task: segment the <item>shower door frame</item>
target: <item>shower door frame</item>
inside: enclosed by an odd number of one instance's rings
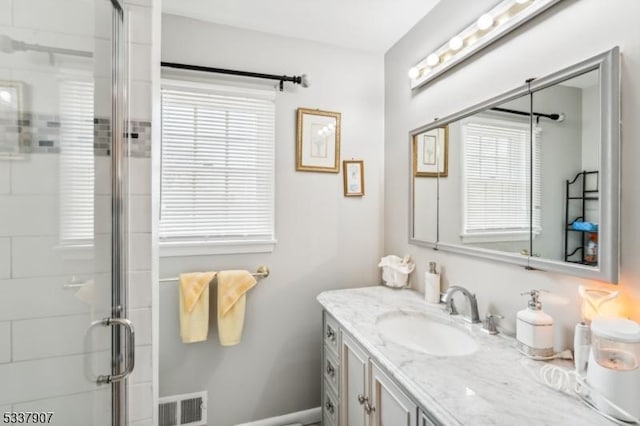
[[[111,242],[111,289],[112,309],[111,320],[129,322],[126,318],[128,311],[126,284],[127,284],[127,243],[125,177],[125,149],[126,91],[126,65],[125,12],[119,0],[110,0],[113,7],[112,22],[112,128],[111,165],[111,223],[112,227]],[[116,326],[112,328],[111,362],[112,366],[111,377],[119,377],[111,382],[111,426],[124,426],[128,424],[128,376],[133,368],[135,356],[135,342],[132,329],[130,329],[129,340],[125,340],[125,336],[122,332],[122,327]]]

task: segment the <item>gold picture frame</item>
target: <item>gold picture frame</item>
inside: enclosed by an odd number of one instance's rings
[[[20,143],[20,139],[21,129],[23,125],[24,93],[24,83],[17,81],[0,80],[0,118],[10,123],[18,129],[18,131],[9,133],[0,141],[0,151],[4,154],[15,154],[19,153],[21,148]]]
[[[362,197],[365,193],[364,170],[364,160],[343,160],[343,181],[344,197]]]
[[[412,139],[413,173],[415,177],[448,177],[448,143],[449,135],[448,126],[444,126],[414,135]]]
[[[341,113],[303,108],[297,108],[296,156],[296,171],[304,171],[334,173],[338,173],[340,168]]]

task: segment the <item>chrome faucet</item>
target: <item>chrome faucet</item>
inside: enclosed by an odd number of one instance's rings
[[[480,323],[476,297],[466,289],[460,286],[450,286],[447,290],[442,299],[442,302],[444,302],[450,315],[454,315],[458,314],[458,313],[453,302],[453,294],[457,292],[462,292],[465,296],[469,303],[470,309],[470,318],[463,317],[464,320],[471,323]]]

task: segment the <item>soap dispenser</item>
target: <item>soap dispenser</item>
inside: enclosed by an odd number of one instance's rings
[[[431,261],[429,264],[429,271],[425,273],[425,302],[432,304],[438,304],[440,301],[440,275],[436,269],[436,262]]]
[[[553,342],[553,318],[542,310],[542,305],[539,300],[540,290],[532,290],[521,294],[530,296],[527,308],[522,310],[517,313],[516,333],[518,350],[525,355],[535,359],[542,359],[550,357],[554,355]]]

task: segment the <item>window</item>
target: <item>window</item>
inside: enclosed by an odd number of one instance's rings
[[[94,83],[90,80],[82,80],[62,79],[60,83],[60,219],[60,241],[62,247],[92,247],[94,242],[94,188],[95,182],[94,145]]]
[[[540,207],[540,130],[535,130],[533,161],[530,162],[529,123],[502,120],[473,118],[462,125],[464,148],[464,238],[468,241],[506,241],[528,239],[530,223],[530,166],[533,162],[533,233],[537,234],[541,232]]]
[[[251,89],[167,81],[162,86],[162,143],[160,240],[162,255],[181,255],[272,251],[274,243],[274,127],[275,114],[274,92]]]

